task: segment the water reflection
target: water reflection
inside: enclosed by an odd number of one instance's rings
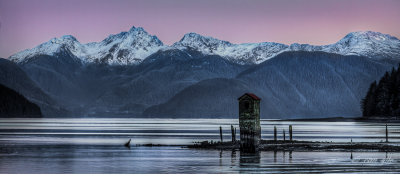
[[[17,146],[8,146],[0,145],[0,173],[31,173],[35,174],[60,173],[175,173],[308,173],[312,172],[319,173],[338,173],[349,171],[356,173],[376,172],[377,173],[385,172],[400,173],[400,153],[372,152],[330,152],[264,151],[256,153],[243,153],[239,151],[230,151],[190,149],[177,147],[133,147],[129,150],[122,146]],[[351,155],[354,159],[349,159]]]
[[[223,150],[220,150],[219,155],[219,165],[222,166],[223,166]]]
[[[350,171],[354,173],[364,173],[369,172],[382,173],[387,172],[400,173],[400,152],[315,152],[283,151],[264,151],[256,153],[242,153],[238,151],[203,150],[183,148],[174,146],[168,147],[147,147],[135,146],[135,144],[190,144],[194,141],[211,140],[219,140],[219,126],[222,125],[224,132],[224,139],[230,139],[230,124],[237,125],[237,119],[110,119],[32,119],[0,120],[0,173],[31,173],[35,174],[60,173],[198,173],[337,173],[345,171]],[[263,139],[272,139],[274,124],[279,129],[287,128],[287,124],[292,124],[296,140],[332,141],[337,142],[361,141],[380,142],[385,132],[381,124],[369,123],[339,122],[295,122],[262,120]],[[389,127],[390,142],[400,141],[400,123],[395,123]],[[132,145],[130,150],[122,145],[132,138]]]
[[[235,166],[236,162],[237,155],[236,154],[236,150],[232,150],[231,153],[231,166]]]
[[[240,152],[240,166],[254,166],[260,163],[260,158],[261,160],[260,153],[260,152],[249,153],[247,152]]]

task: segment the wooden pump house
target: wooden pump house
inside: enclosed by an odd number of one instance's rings
[[[246,93],[238,98],[239,104],[239,116],[240,138],[240,147],[241,151],[246,152],[253,152],[258,151],[258,147],[260,143],[261,137],[260,114],[260,103],[261,99],[254,94],[250,93]]]

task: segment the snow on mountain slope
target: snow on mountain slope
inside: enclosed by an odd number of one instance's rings
[[[36,55],[48,55],[53,56],[63,50],[68,50],[75,56],[86,62],[90,62],[105,63],[113,65],[138,64],[145,58],[161,49],[167,47],[155,36],[150,35],[142,28],[138,27],[138,28],[133,27],[127,32],[122,32],[118,34],[112,35],[100,42],[95,42],[84,44],[82,44],[72,36],[68,35],[53,39],[34,48],[25,50],[9,57],[11,61],[18,62],[22,62]]]
[[[194,33],[189,33],[184,35],[184,36],[180,41],[173,44],[173,48],[174,47],[181,49],[191,48],[201,52],[207,55],[213,54],[221,56],[227,59],[236,63],[245,64],[261,63],[267,59],[272,57],[284,51],[289,46],[282,44],[270,42],[256,43],[237,44],[233,44],[229,42],[220,40],[210,37],[204,36]]]
[[[58,38],[54,38],[47,42],[43,43],[36,47],[31,49],[27,49],[23,51],[17,53],[9,57],[9,59],[13,61],[18,63],[24,61],[29,58],[38,55],[48,55],[52,56],[56,53],[60,52],[62,49],[66,49],[70,50],[73,54],[77,55],[81,55],[83,51],[83,46],[76,39],[76,38],[70,35],[66,35]]]
[[[156,52],[160,49],[165,47],[161,41],[155,36],[150,35],[142,28],[137,28],[133,27],[127,32],[122,32],[115,35],[111,35],[102,41],[98,43],[90,43],[85,45],[87,51],[87,55],[88,61],[93,62],[104,62],[110,64],[137,64],[150,55]]]
[[[240,64],[259,64],[285,51],[320,51],[345,55],[358,55],[368,57],[374,59],[382,59],[386,58],[393,59],[400,59],[400,40],[395,37],[377,32],[368,31],[364,32],[352,32],[336,43],[328,45],[317,46],[313,45],[296,43],[289,45],[271,42],[254,43],[234,44],[227,41],[220,40],[210,37],[204,36],[194,33],[185,34],[183,38],[171,46],[166,46],[155,36],[150,35],[142,28],[137,28],[133,27],[127,32],[122,32],[118,34],[111,35],[102,41],[84,44],[79,43],[73,36],[68,35],[53,39],[34,48],[25,50],[9,57],[11,61],[17,62],[21,62],[37,55],[48,55],[53,56],[63,50],[68,50],[75,56],[86,62],[104,63],[114,65],[120,65],[139,64],[147,57],[161,49],[164,50],[177,48],[181,50],[189,49],[198,51],[206,55],[218,55],[232,62]]]
[[[223,57],[240,64],[258,64],[275,56],[280,53],[287,51],[322,51],[330,53],[334,53],[344,55],[357,55],[364,56],[375,59],[381,59],[385,58],[394,59],[400,59],[400,40],[395,37],[377,32],[368,31],[364,32],[352,32],[336,43],[328,45],[318,46],[306,44],[300,44],[296,43],[289,46],[283,44],[271,42],[256,43],[234,44],[216,39],[211,37],[204,36],[194,33],[186,34],[180,41],[173,44],[173,46],[182,49],[192,49],[197,50],[205,54],[215,54]]]
[[[340,54],[345,55],[350,55],[355,54],[377,59],[387,58],[396,59],[400,59],[400,40],[395,37],[391,36],[387,34],[383,34],[378,32],[367,31],[365,32],[354,32],[350,33],[338,42],[334,44],[322,46],[323,47],[321,51]]]

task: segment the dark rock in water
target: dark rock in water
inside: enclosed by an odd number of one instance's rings
[[[130,145],[131,139],[128,139],[130,140],[126,143],[125,144],[126,147],[130,147]]]
[[[13,90],[0,84],[0,117],[40,117],[42,116],[40,108],[35,104],[27,100],[25,97]]]

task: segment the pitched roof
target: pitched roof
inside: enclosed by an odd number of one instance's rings
[[[246,93],[244,94],[240,97],[238,99],[239,101],[242,97],[247,96],[248,96],[255,100],[261,100],[261,98],[260,98],[254,94],[252,93]]]

